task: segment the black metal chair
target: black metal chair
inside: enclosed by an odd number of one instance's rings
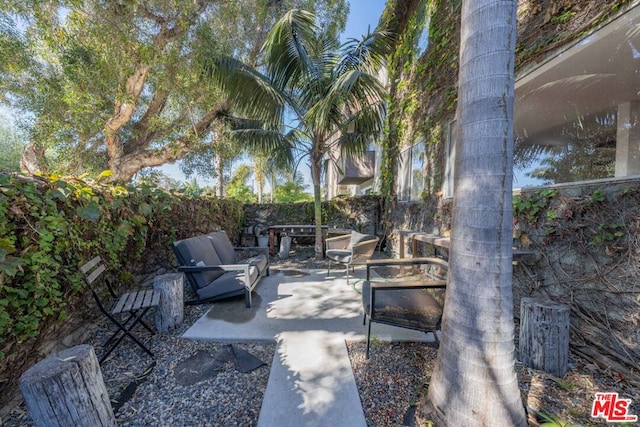
[[[363,285],[362,298],[364,313],[363,325],[369,317],[367,336],[366,358],[369,359],[371,328],[373,322],[422,331],[426,333],[432,332],[437,342],[438,338],[436,333],[440,328],[443,311],[443,303],[436,298],[431,289],[446,289],[446,281],[445,277],[448,270],[448,263],[440,258],[413,258],[396,260],[371,260],[367,262],[366,280]],[[382,278],[371,279],[371,270],[380,267],[416,266],[423,265],[428,266],[427,276],[418,279],[404,280],[392,277],[388,279]]]
[[[129,338],[155,360],[155,356],[148,347],[143,344],[132,332],[134,327],[140,324],[153,334],[155,334],[154,330],[142,320],[150,308],[158,306],[160,294],[151,289],[142,289],[128,292],[119,296],[115,292],[110,282],[104,275],[106,268],[100,257],[95,257],[80,268],[83,275],[101,312],[117,327],[116,331],[103,345],[105,352],[100,361],[101,365],[117,346],[121,343],[125,336]],[[114,299],[110,310],[107,309],[100,296],[96,283],[100,279],[104,281],[110,295]],[[121,315],[125,315],[125,321],[117,320]]]

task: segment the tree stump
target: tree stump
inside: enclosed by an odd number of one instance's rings
[[[567,370],[569,344],[570,310],[569,306],[551,302],[546,302],[531,298],[522,298],[521,303],[519,346],[520,360],[525,366],[543,371],[559,377],[564,376]]]
[[[183,298],[184,276],[182,273],[174,273],[170,274],[166,274],[155,277],[154,282],[154,291],[160,293],[160,301],[155,310],[155,323],[156,329],[160,332],[165,332],[180,327],[183,321],[184,305]]]
[[[283,236],[280,241],[279,258],[282,259],[287,259],[289,256],[289,254],[291,246],[292,238],[289,236]]]
[[[80,345],[62,351],[41,361],[22,374],[19,383],[30,417],[36,427],[65,426],[69,427],[116,426],[116,422],[94,349],[89,345]]]

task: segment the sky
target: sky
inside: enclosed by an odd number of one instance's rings
[[[342,36],[343,41],[349,38],[357,38],[366,33],[369,25],[371,26],[371,30],[374,30],[385,7],[386,0],[349,0],[350,8],[350,12],[346,23],[345,30]]]
[[[373,32],[376,27],[384,9],[386,0],[349,0],[350,12],[345,26],[345,30],[341,36],[341,41],[345,41],[352,38],[358,38],[368,32],[369,26]],[[168,164],[160,168],[161,171],[175,179],[182,181],[187,180],[181,172],[178,164]],[[312,191],[311,186],[310,171],[305,162],[303,161],[299,168],[305,179],[305,183],[309,186],[307,190]],[[213,182],[197,179],[200,186],[213,186]]]

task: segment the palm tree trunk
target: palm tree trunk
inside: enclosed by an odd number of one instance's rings
[[[442,339],[428,394],[437,425],[456,426],[526,426],[527,422],[515,373],[515,356],[512,285],[512,190],[514,59],[517,0],[463,0],[459,84],[459,118],[460,140],[456,151],[455,186],[450,257],[450,268],[442,330]]]
[[[271,189],[270,194],[270,203],[274,203],[274,194],[275,188],[277,184],[276,178],[276,174],[272,172],[268,175],[270,175],[269,182],[270,180],[270,185]]]
[[[255,181],[257,185],[258,191],[258,203],[261,204],[263,203],[263,194],[266,178],[267,158],[261,155],[253,155],[254,165],[253,164],[254,171],[254,175]]]
[[[320,180],[321,176],[322,157],[314,151],[311,155],[311,171],[314,193],[314,209],[315,231],[315,256],[317,260],[322,260],[324,256],[322,234],[321,196]]]

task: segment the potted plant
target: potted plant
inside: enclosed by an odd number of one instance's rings
[[[269,228],[268,226],[261,225],[259,224],[254,226],[254,233],[257,238],[258,243],[258,247],[268,247],[269,241],[269,236],[268,232]]]

